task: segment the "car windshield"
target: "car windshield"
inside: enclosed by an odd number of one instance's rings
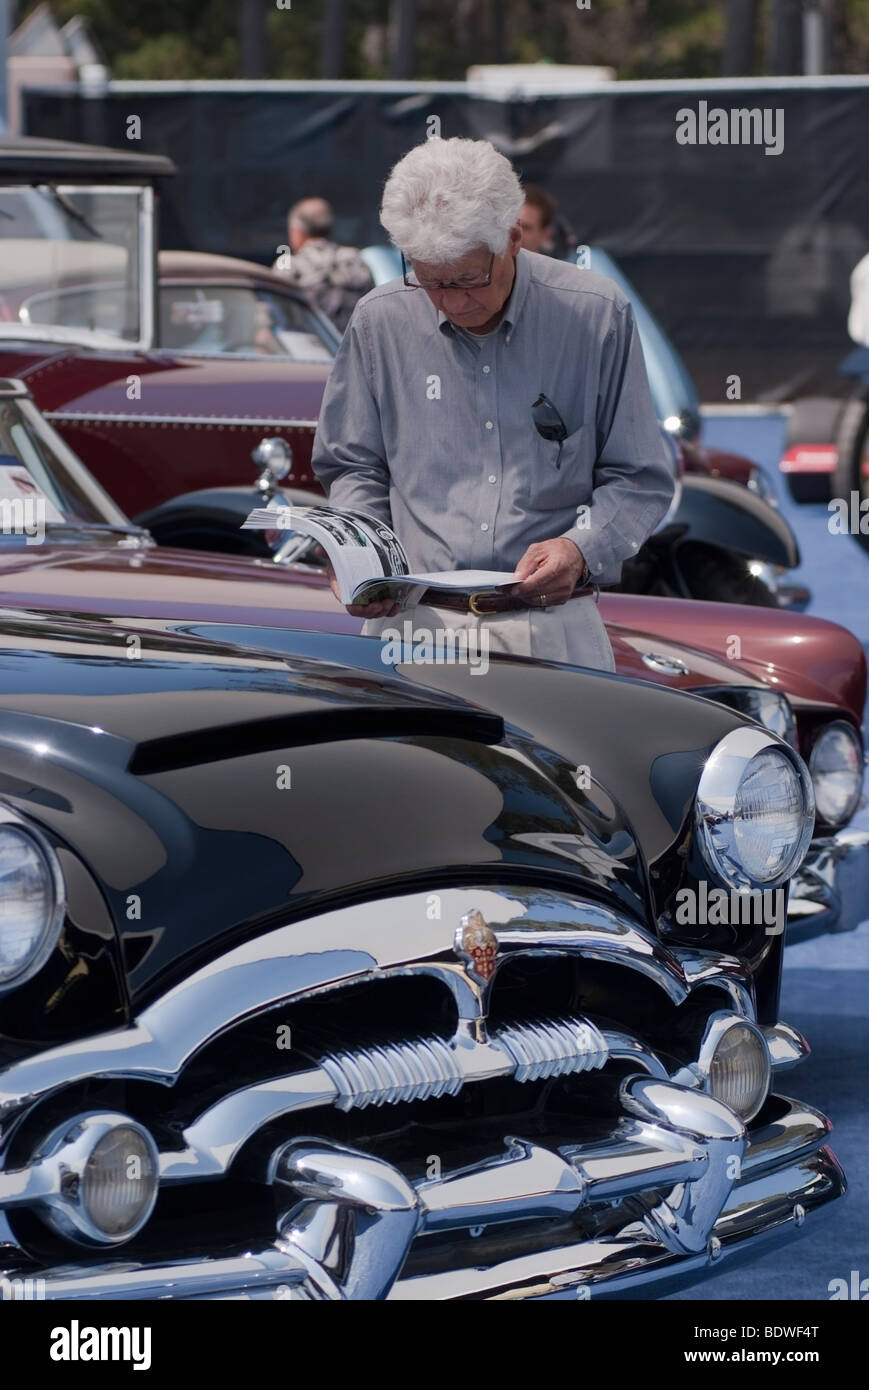
[[[141,344],[148,336],[147,294],[143,292],[143,236],[150,220],[140,215],[151,190],[137,187],[37,185],[0,188],[0,335],[37,336],[49,327]]]
[[[300,298],[259,287],[222,284],[209,281],[189,281],[184,283],[162,282],[159,291],[159,346],[170,350],[197,354],[230,353],[283,356],[298,361],[331,362],[340,340],[333,326]]]
[[[14,392],[8,383],[0,382],[0,543],[4,548],[10,545],[32,545],[45,539],[75,538],[84,529],[96,536],[102,534],[112,545],[122,540],[132,543],[148,534],[133,526],[28,398]]]

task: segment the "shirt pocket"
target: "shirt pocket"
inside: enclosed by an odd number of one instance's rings
[[[594,423],[585,423],[560,442],[544,440],[535,430],[536,450],[532,450],[531,464],[524,476],[521,499],[528,510],[542,512],[573,507],[590,501],[593,484],[593,475],[597,452],[596,431]]]

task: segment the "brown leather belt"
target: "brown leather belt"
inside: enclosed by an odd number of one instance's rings
[[[469,613],[479,616],[515,611],[523,611],[541,607],[538,600],[527,601],[497,590],[479,592],[469,595],[446,589],[430,588],[425,591],[421,601],[425,606],[438,607],[462,613]],[[594,584],[576,588],[568,601],[578,597],[594,594],[598,588]]]

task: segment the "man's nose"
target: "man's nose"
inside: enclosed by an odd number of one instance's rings
[[[443,290],[441,307],[446,314],[465,312],[473,302],[470,295],[465,290]]]

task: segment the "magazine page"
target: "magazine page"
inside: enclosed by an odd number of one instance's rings
[[[286,529],[310,536],[323,546],[335,573],[341,602],[351,604],[361,586],[369,581],[407,575],[408,563],[404,550],[391,528],[377,519],[362,513],[351,513],[327,506],[282,505],[276,498],[268,507],[254,509],[243,524],[242,529]]]
[[[291,530],[314,538],[325,550],[336,576],[340,599],[345,605],[390,600],[405,608],[421,602],[427,588],[440,588],[468,594],[511,586],[519,582],[515,573],[500,571],[466,570],[410,574],[407,555],[392,529],[384,523],[363,513],[349,512],[327,506],[286,505],[276,499],[266,507],[253,509],[241,529]]]

